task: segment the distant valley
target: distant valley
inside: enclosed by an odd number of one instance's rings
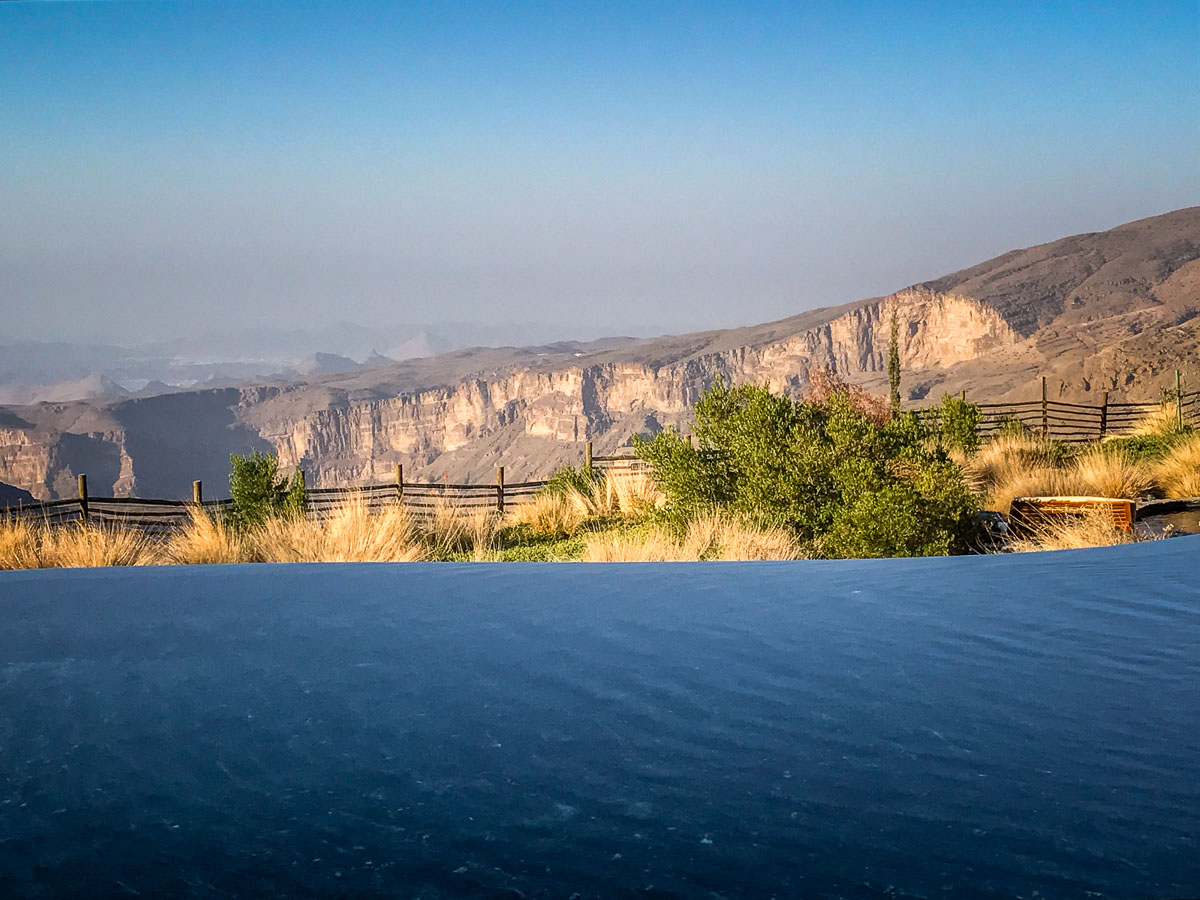
[[[186,497],[193,479],[205,480],[214,496],[224,491],[230,452],[275,451],[285,467],[302,466],[312,483],[331,484],[386,480],[401,462],[413,478],[487,479],[503,463],[513,480],[544,474],[562,462],[579,460],[583,440],[594,440],[598,453],[625,445],[630,435],[687,423],[693,403],[714,380],[766,383],[774,389],[803,395],[811,367],[835,366],[845,377],[872,390],[886,391],[886,351],[892,312],[900,319],[904,393],[909,403],[931,402],[947,391],[995,400],[1033,397],[1044,375],[1054,397],[1081,398],[1103,390],[1138,399],[1154,396],[1176,367],[1194,384],[1200,384],[1200,206],[1010,253],[958,272],[877,297],[757,326],[652,339],[623,338],[499,348],[466,348],[405,360],[349,358],[331,352],[265,378],[161,393],[0,407],[0,481],[44,498],[71,494],[76,473],[87,472],[97,494]]]

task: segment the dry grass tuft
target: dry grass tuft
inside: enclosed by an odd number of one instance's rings
[[[1106,452],[1102,450],[1090,450],[1076,459],[1073,466],[1073,473],[1081,483],[1086,494],[1094,496],[1135,500],[1141,499],[1154,487],[1155,481],[1150,472],[1140,466],[1133,456],[1124,452]]]
[[[631,472],[627,473],[608,473],[593,492],[600,493],[604,496],[604,505],[609,509],[624,516],[638,516],[643,515],[663,506],[666,498],[655,486],[650,476],[643,472]]]
[[[726,514],[712,512],[699,516],[690,522],[682,540],[676,540],[669,532],[657,528],[642,533],[628,534],[600,533],[586,537],[582,560],[586,562],[656,562],[677,561],[792,560],[805,558],[802,549],[792,534],[783,529],[755,527]]]
[[[488,559],[495,548],[496,534],[502,522],[494,510],[486,508],[463,508],[447,502],[439,501],[432,510],[432,514],[419,523],[418,532],[432,557],[439,558],[458,553],[470,552],[476,560]]]
[[[209,515],[203,511],[193,510],[189,521],[182,531],[166,538],[158,548],[156,561],[163,564],[227,564],[253,561],[254,557],[251,546],[230,528],[222,519]]]
[[[39,529],[32,526],[23,519],[5,520],[0,518],[0,570],[15,570],[41,567],[38,551]]]
[[[153,548],[150,540],[144,533],[135,530],[76,523],[71,525],[36,529],[38,568],[70,568],[145,565],[153,563]]]
[[[665,530],[655,529],[641,534],[599,533],[586,536],[581,561],[586,562],[647,562],[696,561],[699,557],[689,554]]]
[[[1136,542],[1145,539],[1132,532],[1127,532],[1117,527],[1108,512],[1101,510],[1090,510],[1082,515],[1065,515],[1046,522],[1034,530],[1029,536],[1012,541],[1009,546],[1015,552],[1031,552],[1119,545]]]
[[[1060,460],[1061,451],[1058,447],[1040,436],[1024,433],[999,435],[985,443],[964,465],[965,473],[970,482],[981,492],[987,492],[1000,485],[1036,471],[1055,469]]]
[[[586,514],[581,511],[579,503],[560,493],[538,494],[532,499],[515,506],[508,514],[508,523],[514,525],[527,525],[532,533],[542,536],[555,537],[571,537],[578,532],[586,520]]]
[[[1055,468],[1038,468],[1023,472],[1018,470],[1005,475],[1003,479],[992,485],[987,492],[986,508],[1009,515],[1012,500],[1018,497],[1051,496],[1086,496],[1091,494],[1087,486],[1074,471]]]
[[[561,493],[544,493],[515,507],[509,514],[508,523],[515,525],[525,524],[536,535],[570,537],[575,535],[591,520],[617,516],[635,517],[645,515],[665,503],[665,497],[655,488],[651,479],[643,473],[610,473],[586,490],[571,488]]]
[[[805,557],[793,534],[784,529],[775,527],[756,527],[729,515],[714,512],[699,516],[690,522],[683,544],[685,554],[700,559],[729,561],[742,560],[793,560]]]
[[[1192,435],[1174,445],[1165,457],[1154,466],[1154,476],[1165,496],[1172,498],[1185,498],[1200,497],[1200,435]]]
[[[986,507],[1007,514],[1013,498],[1024,496],[1097,496],[1139,500],[1154,487],[1154,477],[1128,453],[1099,449],[1088,451],[1068,464],[1064,462],[1062,447],[1039,436],[1026,434],[999,435],[985,445],[963,465],[967,478],[975,489],[987,495]]]
[[[395,506],[374,513],[361,498],[353,498],[323,519],[315,520],[293,517],[272,517],[254,537],[255,556],[262,561],[273,562],[408,562],[427,558],[428,553],[415,525],[402,508]]]
[[[665,503],[665,497],[655,488],[651,479],[644,473],[609,473],[585,492],[571,487],[565,495],[578,514],[585,519],[618,515],[637,516],[645,514]]]
[[[1121,433],[1120,437],[1139,436],[1157,436],[1174,434],[1179,432],[1179,426],[1178,411],[1174,403],[1166,403],[1143,416],[1128,432]]]

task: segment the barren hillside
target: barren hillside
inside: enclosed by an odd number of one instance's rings
[[[1175,368],[1200,385],[1196,355],[1200,324],[1200,208],[1195,207],[1010,253],[968,269],[882,297],[809,312],[766,325],[661,338],[471,351],[312,379],[302,384],[194,391],[138,399],[0,408],[0,480],[48,497],[72,491],[75,473],[86,471],[97,493],[185,496],[193,478],[204,478],[213,494],[223,491],[230,452],[273,448],[286,466],[303,465],[313,484],[389,479],[398,461],[419,477],[486,478],[501,463],[514,480],[544,474],[560,462],[578,460],[583,440],[595,440],[598,452],[623,446],[631,434],[687,421],[694,400],[719,376],[731,382],[755,381],[797,394],[805,392],[810,367],[833,365],[851,380],[882,390],[891,310],[901,321],[905,394],[911,403],[964,389],[983,399],[1033,397],[1042,374],[1056,395],[1072,398],[1104,389],[1139,399],[1154,396]]]

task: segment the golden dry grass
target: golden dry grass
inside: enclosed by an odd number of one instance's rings
[[[1061,458],[1061,448],[1039,436],[1017,434],[999,436],[986,444],[963,465],[967,480],[975,489],[986,496],[985,507],[1007,514],[1014,498],[1024,496],[1095,496],[1138,500],[1155,488],[1154,474],[1128,453],[1095,448],[1066,463]]]
[[[146,565],[153,563],[153,549],[150,538],[140,531],[104,526],[76,524],[71,526],[48,529],[41,535],[40,554],[48,567],[96,567]]]
[[[698,516],[690,522],[682,545],[686,553],[696,558],[728,561],[741,560],[792,560],[805,558],[801,548],[793,535],[783,528],[753,526],[732,516],[713,512]]]
[[[1055,445],[1036,435],[1025,433],[999,435],[985,443],[964,465],[965,474],[972,485],[982,492],[987,492],[998,486],[1037,471],[1056,469],[1059,459],[1059,453]]]
[[[585,539],[581,562],[646,562],[695,561],[699,558],[690,554],[666,532],[660,529],[654,529],[643,533],[630,534],[604,532],[588,535]]]
[[[222,520],[199,510],[193,510],[186,526],[180,532],[167,536],[156,549],[156,562],[163,564],[227,564],[254,561],[253,544],[240,536]]]
[[[1044,467],[1023,471],[1017,470],[1005,474],[1002,479],[993,484],[987,489],[985,507],[1007,515],[1010,511],[1012,500],[1018,497],[1047,496],[1088,496],[1091,492],[1075,471]]]
[[[1172,498],[1185,498],[1200,497],[1200,435],[1192,435],[1175,444],[1164,458],[1154,466],[1154,476],[1165,496]]]
[[[428,558],[429,552],[412,519],[398,505],[373,512],[361,498],[353,498],[321,520],[295,517],[273,517],[253,537],[255,558],[269,562],[407,562]]]
[[[1132,543],[1143,539],[1133,532],[1126,532],[1116,526],[1108,512],[1101,510],[1092,510],[1080,515],[1065,515],[1046,522],[1035,529],[1028,535],[1011,542],[1008,548],[1015,552],[1031,552],[1055,550],[1076,549]]]
[[[643,473],[610,473],[586,490],[570,488],[564,492],[541,494],[513,508],[506,519],[509,525],[527,525],[535,535],[572,537],[584,528],[589,521],[617,516],[635,517],[647,514],[664,503],[666,499],[655,487],[651,479]]]
[[[630,472],[628,473],[608,473],[592,492],[597,495],[603,497],[603,505],[611,511],[628,516],[644,515],[665,504],[665,497],[655,486],[649,475],[643,472]]]
[[[0,569],[65,568],[142,565],[153,563],[153,547],[150,539],[139,531],[106,526],[78,523],[54,527],[24,522],[7,522],[0,525]]]
[[[540,494],[514,507],[508,514],[508,523],[512,525],[526,525],[534,535],[554,537],[560,536],[571,537],[577,533],[588,517],[580,508],[580,504],[561,493]]]
[[[11,570],[35,568],[41,568],[38,552],[38,530],[23,520],[0,520],[0,570]]]
[[[1151,472],[1141,466],[1133,456],[1127,453],[1093,449],[1076,458],[1072,466],[1072,473],[1079,481],[1087,495],[1102,497],[1140,500],[1155,486],[1155,480]]]
[[[469,551],[475,559],[487,559],[495,548],[495,540],[501,521],[496,512],[487,508],[470,508],[460,507],[448,502],[437,502],[430,515],[418,522],[417,532],[429,555],[440,557]]]
[[[687,531],[681,540],[675,539],[668,531],[658,528],[632,533],[598,533],[586,537],[582,558],[583,562],[654,562],[677,561],[792,560],[805,558],[802,549],[792,534],[783,529],[755,527],[727,514],[712,512],[697,517],[689,523]]]
[[[1179,429],[1178,409],[1173,402],[1163,404],[1145,415],[1127,432],[1122,433],[1119,437],[1167,435],[1177,433]]]

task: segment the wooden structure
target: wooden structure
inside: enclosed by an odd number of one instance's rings
[[[1031,531],[1067,516],[1081,516],[1093,511],[1101,511],[1110,516],[1115,526],[1126,532],[1132,531],[1135,515],[1134,501],[1123,499],[1091,497],[1022,497],[1013,499],[1009,518],[1011,527],[1017,531]]]

